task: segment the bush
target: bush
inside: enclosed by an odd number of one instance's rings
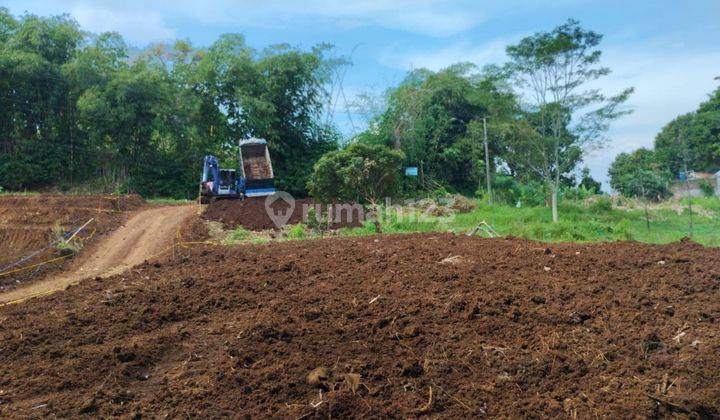
[[[301,239],[305,238],[305,225],[301,223],[297,223],[299,224],[294,225],[289,229],[287,233],[287,237],[290,239]]]
[[[634,237],[631,231],[631,225],[629,220],[625,219],[620,221],[614,226],[613,230],[613,234],[616,240],[633,240]]]
[[[379,203],[383,198],[392,196],[398,192],[402,175],[401,170],[404,157],[402,153],[384,146],[359,143],[353,143],[346,148],[338,151],[333,151],[323,155],[315,166],[314,171],[308,184],[312,196],[323,202],[329,202],[335,200],[344,200],[365,203]]]
[[[237,242],[241,242],[249,238],[252,233],[241,226],[233,230],[228,233],[224,241],[231,244]]]
[[[589,206],[590,211],[596,214],[606,213],[612,210],[612,201],[608,196],[602,195],[597,197]]]
[[[582,184],[576,187],[566,187],[562,188],[562,196],[569,199],[573,200],[577,200],[581,201],[593,196],[599,194],[599,191],[593,188],[589,189]]]
[[[523,206],[542,206],[546,205],[548,196],[546,188],[544,184],[540,182],[533,181],[526,184],[522,185],[520,190],[521,192],[519,200]]]
[[[522,187],[514,177],[505,175],[497,175],[492,178],[493,194],[493,198],[496,203],[501,203],[511,205],[515,205],[519,199],[520,201]],[[478,190],[477,195],[486,200],[485,189],[481,190]]]
[[[713,197],[715,194],[715,188],[708,180],[704,179],[699,182],[699,187],[705,197]]]
[[[308,218],[307,223],[308,227],[318,234],[322,236],[329,230],[330,226],[329,216],[322,213],[322,211],[318,212],[317,211],[314,205],[308,209]]]
[[[464,196],[459,194],[455,194],[450,196],[446,198],[448,205],[452,210],[458,213],[468,213],[472,211],[476,208],[476,203]]]
[[[644,149],[640,149],[630,154],[622,153],[618,155],[609,168],[610,184],[614,190],[626,196],[655,200],[667,198],[671,195],[670,182],[673,178],[672,174],[657,163],[657,158],[654,152]]]

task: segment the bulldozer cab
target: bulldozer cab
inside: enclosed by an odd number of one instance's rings
[[[236,171],[232,169],[221,169],[219,172],[219,176],[220,188],[227,187],[233,187],[236,183]]]

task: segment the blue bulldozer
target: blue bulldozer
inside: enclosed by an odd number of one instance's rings
[[[200,184],[200,202],[205,204],[214,199],[222,198],[241,199],[248,197],[258,197],[270,195],[275,192],[274,175],[266,140],[262,139],[253,138],[239,141],[238,169],[220,169],[218,159],[214,156],[204,156],[202,178]]]

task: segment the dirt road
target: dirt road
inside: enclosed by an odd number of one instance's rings
[[[172,206],[155,207],[137,211],[129,219],[127,223],[113,232],[104,240],[91,248],[71,266],[69,271],[2,294],[0,294],[0,305],[7,303],[21,301],[33,297],[52,293],[58,291],[89,277],[105,277],[119,273],[152,257],[161,252],[171,245],[179,229],[197,210],[196,205]]]

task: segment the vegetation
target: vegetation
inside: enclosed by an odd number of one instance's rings
[[[602,92],[588,87],[589,83],[609,73],[609,69],[598,66],[601,53],[598,46],[603,36],[583,28],[572,20],[548,32],[537,33],[506,49],[511,62],[505,67],[491,66],[478,70],[473,64],[461,63],[437,72],[421,69],[411,72],[399,86],[389,92],[385,109],[370,120],[370,129],[353,140],[358,143],[381,144],[405,153],[405,165],[419,167],[418,189],[423,190],[443,190],[468,194],[475,192],[506,203],[529,202],[536,204],[550,203],[554,221],[558,220],[557,202],[566,188],[579,186],[574,176],[589,147],[600,145],[610,122],[629,111],[620,108],[633,90],[627,89],[614,96],[605,96]],[[579,185],[587,192],[597,192],[601,187],[585,171]],[[405,194],[413,195],[415,185],[406,182]],[[517,91],[525,92],[534,101],[522,101]],[[365,100],[369,115],[379,108]]]
[[[646,209],[643,202],[628,202],[621,208],[613,205],[608,197],[600,196],[595,200],[582,201],[566,200],[560,202],[560,210],[564,216],[557,224],[552,222],[551,214],[543,207],[519,207],[500,204],[489,204],[484,200],[476,200],[476,207],[467,213],[456,213],[449,217],[423,213],[411,214],[405,213],[405,217],[399,217],[396,211],[386,212],[383,227],[383,233],[443,232],[468,233],[481,222],[485,221],[500,235],[508,235],[549,242],[599,242],[625,240],[633,240],[648,243],[671,243],[689,236],[689,215],[680,202],[669,202],[653,205]],[[720,247],[720,197],[694,199],[693,233],[692,240],[707,246]],[[256,243],[268,241],[267,234],[259,232],[250,232],[243,230],[244,234],[239,236],[234,231],[229,233],[228,243]],[[308,232],[302,224],[290,228],[287,234],[275,240],[307,239],[323,236],[325,232],[314,231]],[[357,236],[375,234],[374,222],[369,221],[361,228],[345,228],[333,233],[339,236]],[[302,229],[303,235],[297,233]]]
[[[638,195],[632,191],[628,188],[628,182],[637,177],[639,171],[645,174],[648,190],[652,190],[652,195],[662,198],[669,195],[668,184],[678,174],[685,171],[716,172],[720,170],[720,88],[716,88],[707,101],[702,103],[696,111],[678,117],[666,125],[656,136],[653,150],[639,149],[629,154],[624,153],[617,156],[610,169],[611,185],[615,190],[624,194]],[[704,190],[711,194],[712,186],[706,186]]]
[[[403,156],[401,152],[390,149],[382,145],[371,145],[360,143],[355,143],[342,150],[329,153],[322,157],[315,167],[309,186],[310,191],[315,197],[327,202],[336,199],[353,202],[377,204],[385,197],[393,196],[399,189]]]
[[[455,217],[454,228],[466,228],[482,216],[500,232],[543,239],[642,237],[655,234],[661,220],[676,220],[660,210],[644,211],[645,233],[637,232],[632,210],[626,214],[612,208],[609,199],[594,197],[602,188],[581,165],[588,150],[602,146],[609,123],[629,111],[622,107],[632,88],[611,96],[592,88],[592,83],[611,71],[599,65],[601,36],[572,20],[546,32],[540,32],[506,48],[509,64],[478,67],[470,63],[459,63],[437,72],[417,68],[380,100],[362,94],[356,107],[368,120],[368,129],[345,143],[328,117],[329,87],[345,60],[332,57],[332,47],[323,44],[307,50],[280,45],[256,52],[237,34],[225,34],[207,48],[197,48],[188,41],[153,45],[132,56],[122,37],[115,33],[92,34],[82,31],[70,17],[13,16],[0,9],[0,192],[51,189],[79,192],[137,192],[161,204],[186,203],[196,197],[199,164],[206,153],[219,156],[224,165],[235,166],[238,140],[252,136],[268,139],[278,188],[300,197],[309,193],[324,201],[345,200],[378,206],[384,197],[439,197],[459,192],[488,202],[466,215]],[[654,149],[620,154],[609,168],[610,186],[616,191],[645,205],[669,198],[671,178],[680,170],[713,171],[720,169],[720,87],[694,112],[674,119],[656,136]],[[446,228],[440,219],[413,223],[391,221],[385,232]],[[418,178],[402,177],[405,166],[418,167]],[[544,226],[549,208],[550,221],[563,221],[554,228]],[[626,224],[608,215],[630,215]],[[308,229],[297,228],[291,236],[303,237]],[[239,238],[253,237],[245,232],[234,233]],[[713,185],[701,186],[709,196]],[[308,230],[323,232],[322,225]]]
[[[76,22],[65,16],[45,18],[29,15],[16,18],[0,7],[0,185],[7,190],[38,189],[52,187],[62,190],[137,192],[145,196],[193,198],[197,192],[198,171],[203,155],[212,153],[234,165],[237,141],[250,136],[266,138],[270,144],[278,187],[294,194],[305,194],[305,184],[315,162],[325,152],[336,149],[340,136],[322,115],[333,70],[345,62],[325,57],[332,49],[325,44],[306,51],[280,45],[258,52],[246,45],[241,35],[226,34],[207,48],[195,48],[187,41],[178,41],[171,45],[153,45],[131,59],[125,41],[116,33],[91,34],[81,31]]]
[[[614,190],[628,197],[638,197],[658,201],[671,195],[669,187],[672,175],[657,159],[657,154],[653,151],[642,148],[630,153],[622,153],[618,155],[609,168],[610,184]]]
[[[589,144],[598,144],[602,139],[602,133],[607,130],[610,121],[628,112],[618,110],[619,105],[626,101],[634,89],[630,88],[613,97],[606,97],[597,89],[587,88],[589,83],[610,73],[610,69],[598,66],[602,51],[597,48],[603,36],[583,29],[577,21],[571,20],[551,31],[539,33],[523,39],[516,45],[508,46],[507,52],[511,60],[509,68],[519,81],[521,86],[530,91],[532,99],[528,107],[536,129],[536,135],[525,138],[513,150],[521,155],[528,166],[540,176],[550,189],[553,223],[558,221],[558,200],[561,184],[561,177],[574,169]],[[573,119],[579,121],[573,125]]]
[[[685,164],[690,170],[706,172],[716,172],[720,170],[720,88],[717,88],[709,97],[707,101],[702,103],[696,111],[678,117],[665,126],[657,136],[655,140],[655,152],[664,169],[676,174],[685,169]]]

